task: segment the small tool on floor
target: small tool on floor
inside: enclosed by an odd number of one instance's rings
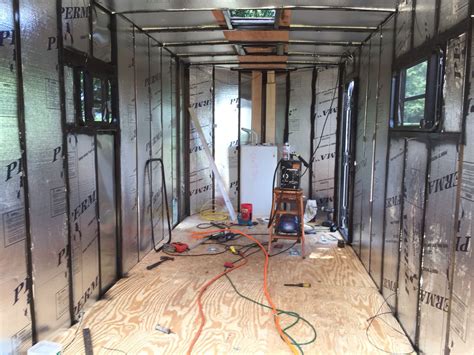
[[[225,262],[224,265],[225,268],[233,268],[234,266],[235,265],[231,262]]]
[[[161,260],[157,262],[147,266],[146,268],[147,270],[151,270],[152,269],[169,260],[174,260],[174,258],[173,257],[165,256],[161,256],[160,259]]]
[[[182,253],[188,250],[189,248],[188,244],[179,242],[175,242],[170,244],[175,248],[175,252],[180,253]]]
[[[163,333],[168,334],[172,333],[171,329],[160,325],[161,324],[157,324],[155,328],[155,330],[157,330]]]
[[[92,336],[89,328],[85,328],[82,330],[83,334],[83,338],[85,353],[87,355],[93,355]]]
[[[294,284],[284,284],[284,286],[296,287],[300,287],[309,288],[311,287],[311,284],[309,283],[296,283]]]

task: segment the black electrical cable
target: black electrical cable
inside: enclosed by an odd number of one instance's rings
[[[336,84],[331,102],[330,107],[327,113],[319,139],[318,144],[312,153],[310,158],[309,161],[308,165],[305,170],[301,176],[302,177],[304,176],[309,168],[313,163],[314,161],[315,155],[321,144],[324,133],[325,128],[332,110],[333,104],[338,90],[339,82],[339,75],[336,82]]]
[[[308,345],[315,342],[317,338],[317,332],[315,328],[309,321],[302,317],[296,312],[288,311],[277,309],[278,315],[285,314],[296,318],[294,322],[288,326],[283,329],[283,331],[285,334],[291,341],[295,346],[297,346],[301,353],[304,354],[303,350],[302,350],[301,346]],[[304,342],[296,342],[293,337],[290,336],[287,331],[296,325],[300,320],[307,324],[311,329],[313,333],[313,337],[309,340]],[[247,300],[264,308],[271,309],[271,307],[242,294],[236,287],[229,275],[225,273],[225,275],[235,292],[241,297]]]
[[[163,245],[157,249],[155,240],[153,220],[153,199],[152,184],[151,180],[152,174],[150,166],[150,163],[155,162],[155,161],[160,163],[161,168],[162,182],[163,182],[162,189],[164,192],[165,202],[167,215],[168,233],[168,241],[164,244],[170,244],[172,237],[172,231],[170,215],[167,193],[165,172],[164,169],[164,164],[162,158],[151,158],[146,161],[145,166],[145,173],[148,167],[149,196],[150,200],[150,214],[151,234],[154,252],[162,251]],[[159,242],[163,241],[164,237],[163,235]]]
[[[79,325],[78,323],[77,328],[75,332],[72,340],[64,347],[63,352],[66,351],[66,350],[75,340],[76,339],[79,332],[79,328],[80,330],[84,319],[84,313],[82,312],[80,316]]]
[[[384,298],[384,302],[381,305],[376,312],[377,313],[366,320],[370,322],[369,323],[366,329],[366,337],[370,344],[380,351],[386,353],[393,354],[393,351],[388,351],[374,344],[369,335],[369,330],[374,320],[385,314],[392,314],[392,312],[384,312],[380,313],[381,310],[385,304],[388,304],[388,299],[389,299],[395,295],[397,293],[393,293],[386,298]],[[388,326],[392,329],[404,336],[406,336],[407,335],[402,332],[401,332],[393,327],[387,323]],[[397,352],[397,354],[404,355],[408,355],[413,354],[413,350],[412,352],[402,352],[404,353]]]

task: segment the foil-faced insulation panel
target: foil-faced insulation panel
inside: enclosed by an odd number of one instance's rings
[[[467,52],[466,43],[466,33],[450,40],[447,45],[445,65],[445,72],[443,92],[443,97],[442,120],[443,130],[449,132],[460,132],[462,127],[463,113],[464,89],[464,84],[466,73],[466,56]]]
[[[325,213],[321,211],[322,206],[331,210],[334,205],[334,184],[336,140],[337,120],[338,90],[338,68],[331,68],[318,72],[315,95],[315,112],[313,152],[315,152],[313,166],[312,188],[313,194],[312,198],[316,199],[318,205],[319,215],[326,217]]]
[[[286,88],[287,82],[287,73],[281,73],[275,72],[276,88],[276,97],[275,130],[276,128],[275,137],[275,144],[280,145],[284,145],[284,134],[285,124],[287,113],[287,92]]]
[[[101,287],[103,291],[112,285],[115,281],[117,277],[117,268],[116,259],[118,254],[117,245],[117,221],[116,198],[115,162],[115,140],[113,135],[107,134],[97,134],[97,181],[99,205],[100,231],[100,267]]]
[[[252,74],[250,73],[241,72],[240,77],[240,127],[245,128],[252,129]],[[250,135],[248,133],[241,130],[240,135],[241,145],[248,144],[250,143],[251,139]]]
[[[372,204],[371,227],[370,272],[374,280],[379,287],[382,287],[383,241],[383,224],[385,197],[386,163],[387,159],[388,139],[388,129],[390,110],[391,74],[391,68],[393,45],[392,47],[394,23],[394,17],[383,26],[381,31],[380,62],[377,93],[377,110],[373,170],[373,183]]]
[[[227,189],[234,208],[238,207],[238,140],[239,136],[238,117],[238,72],[223,68],[216,67],[214,84],[215,102],[215,159],[217,167]],[[220,205],[225,204],[220,189],[216,189],[215,194]]]
[[[111,62],[111,30],[110,15],[109,15],[98,7],[94,6],[92,9],[92,20],[93,28],[92,26],[93,53],[94,57],[103,61],[107,62]]]
[[[361,253],[360,258],[367,271],[371,272],[370,267],[370,252],[372,236],[371,233],[371,206],[373,187],[374,154],[376,121],[377,99],[380,53],[380,40],[381,42],[380,31],[370,39],[370,52],[368,81],[366,107],[365,128],[365,137],[366,137],[364,150],[363,161],[366,167],[359,171],[363,186],[362,202],[361,235]]]
[[[0,343],[8,344],[13,352],[26,352],[27,347],[32,346],[30,310],[28,298],[25,244],[26,233],[25,222],[24,190],[21,181],[23,177],[17,113],[17,67],[15,59],[14,20],[14,14],[11,0],[0,0],[0,7],[2,11],[0,19],[0,163],[2,170],[0,181],[0,313],[2,319],[0,323]]]
[[[179,136],[178,128],[184,126],[179,126],[178,105],[179,96],[178,95],[178,80],[179,80],[177,72],[178,66],[178,60],[171,58],[171,99],[172,121],[171,129],[172,131],[172,140],[171,144],[172,148],[172,157],[173,161],[172,168],[172,178],[170,191],[172,192],[172,198],[170,198],[171,211],[172,225],[176,225],[179,221],[179,203],[178,199],[181,190],[179,186],[179,161],[180,157],[178,145],[178,134]]]
[[[151,158],[163,158],[163,128],[162,105],[162,82],[161,78],[162,68],[162,48],[153,46],[150,47],[150,80],[149,84],[150,92],[151,133],[151,146],[147,149],[151,149]],[[157,248],[162,244],[164,237],[164,206],[163,183],[161,171],[161,167],[159,162],[151,162],[145,173],[145,178],[151,181],[152,190],[151,205],[147,203],[147,209],[146,213],[150,214],[149,208],[152,208],[153,224],[153,231]],[[149,194],[147,190],[147,201],[150,201]]]
[[[397,309],[400,322],[411,341],[415,341],[418,310],[418,301],[419,285],[421,274],[421,261],[423,230],[423,217],[425,194],[425,181],[428,156],[428,148],[426,143],[412,139],[406,141],[407,143],[405,158],[405,170],[403,184],[403,196],[402,227],[398,284],[398,298]]]
[[[151,158],[150,144],[151,138],[151,132],[150,125],[151,121],[150,112],[149,83],[149,40],[146,34],[139,32],[135,32],[135,90],[136,98],[135,105],[137,124],[137,168],[139,219],[139,257],[140,261],[152,248],[151,233],[151,226],[149,210],[150,202],[149,196],[150,182],[145,173],[145,165],[147,160]]]
[[[403,54],[407,52],[411,49],[411,40],[412,32],[411,34],[412,24],[412,14],[413,0],[400,0],[398,6],[398,13],[396,23],[395,51],[395,56],[398,57]]]
[[[74,94],[74,87],[73,68],[68,66],[64,66],[64,76],[65,98],[66,123],[70,124],[74,124],[75,120]]]
[[[437,8],[436,5],[436,0],[416,0],[415,6],[414,29],[414,47],[416,48],[425,42],[433,37],[435,33],[435,20]]]
[[[354,138],[356,140],[355,147],[355,174],[354,181],[353,204],[353,227],[352,244],[355,251],[360,257],[361,244],[362,214],[362,204],[364,191],[363,170],[367,168],[367,162],[365,159],[365,151],[366,139],[365,135],[366,129],[366,102],[367,98],[370,52],[370,46],[366,44],[362,46],[360,53],[360,62],[359,83],[357,111],[356,134]]]
[[[427,200],[426,204],[425,233],[423,244],[423,262],[421,278],[422,282],[419,297],[420,309],[419,332],[419,346],[425,354],[443,354],[445,347],[445,338],[447,327],[450,283],[448,274],[451,257],[452,243],[456,241],[453,237],[455,226],[455,216],[457,181],[457,167],[458,163],[457,148],[456,144],[443,143],[432,146],[431,150]]]
[[[385,215],[384,238],[383,263],[383,270],[382,293],[388,304],[394,311],[397,303],[398,272],[399,258],[399,252],[402,217],[401,213],[402,199],[402,187],[405,156],[405,140],[391,138],[389,144],[388,166],[387,175],[385,205],[384,211]]]
[[[315,93],[312,92],[312,80],[313,68],[301,69],[290,73],[290,98],[289,115],[288,119],[289,123],[289,142],[292,150],[296,151],[300,155],[308,162],[311,156],[310,146],[311,134],[311,111],[312,97]],[[301,186],[306,196],[308,196],[310,179],[309,174],[305,174],[301,180]],[[317,160],[319,157],[319,152],[323,154],[330,151],[335,152],[334,148],[329,150],[319,147],[317,154]],[[328,122],[324,133],[330,133],[331,122]],[[325,114],[320,112],[318,117],[324,117],[322,122],[317,123],[324,124]],[[318,166],[318,169],[324,168],[321,165],[327,165],[321,162]],[[328,175],[327,178],[334,177],[333,170],[332,174]],[[329,92],[329,100],[331,99],[333,92]],[[321,72],[320,80],[325,80]],[[319,137],[321,134],[321,127],[318,135],[314,137]],[[332,105],[337,108],[337,101]],[[329,117],[330,121],[335,117]],[[324,144],[321,141],[321,146]]]
[[[168,203],[170,211],[170,218],[173,219],[173,178],[174,168],[176,164],[176,158],[173,154],[173,128],[176,124],[176,116],[175,111],[173,111],[172,70],[172,59],[169,53],[165,49],[162,52],[162,94],[163,137],[163,159],[165,168],[166,186],[167,187]],[[168,234],[166,218],[166,214],[164,214],[164,235],[167,236]]]
[[[137,138],[137,133],[135,107],[135,93],[133,84],[134,82],[134,31],[132,25],[118,16],[117,19],[117,40],[118,44],[117,48],[118,52],[117,60],[118,72],[118,83],[121,135],[121,193],[122,199],[121,203],[122,209],[122,267],[124,273],[128,272],[138,261],[138,226],[137,163]]]
[[[62,0],[62,8],[61,12],[63,32],[63,43],[65,48],[71,48],[86,53],[90,53],[90,38],[89,27],[90,5],[90,0]],[[48,39],[48,46],[57,50],[57,38],[55,36]],[[56,10],[49,14],[55,16]],[[54,5],[52,1],[50,5]]]
[[[462,354],[471,352],[474,347],[474,274],[473,240],[472,242],[474,209],[474,86],[474,51],[471,51],[471,70],[469,77],[468,109],[466,113],[466,126],[465,130],[466,138],[466,143],[462,157],[462,176],[460,182],[459,221],[459,227],[455,236],[455,255],[454,264],[453,287],[450,308],[450,335],[448,345],[452,354]],[[474,37],[470,45],[474,46]]]
[[[95,144],[93,136],[83,135],[71,135],[67,136],[68,150],[69,182],[69,194],[70,212],[71,249],[72,267],[74,316],[77,321],[80,313],[92,305],[99,296],[99,258],[97,193],[95,171]]]
[[[469,5],[469,0],[440,0],[440,15],[439,32],[441,33],[451,28],[463,20],[467,19],[469,15],[468,13]]]
[[[30,227],[32,243],[33,283],[35,304],[36,326],[39,340],[43,339],[53,331],[69,324],[69,296],[66,246],[67,242],[66,195],[63,166],[63,145],[59,97],[58,58],[57,46],[50,44],[56,40],[57,31],[56,10],[56,3],[48,0],[20,1],[21,35],[24,97],[28,170],[30,219]]]
[[[212,207],[213,183],[212,172],[201,141],[197,132],[192,123],[190,130],[190,208],[191,214],[199,213],[204,208]],[[213,68],[210,66],[192,66],[190,69],[190,106],[195,112],[204,133],[207,144],[212,150],[213,138],[213,102],[212,98],[213,94]]]

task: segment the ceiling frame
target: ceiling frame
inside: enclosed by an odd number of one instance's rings
[[[240,30],[244,31],[250,29],[265,31],[275,30],[280,28],[276,22],[274,27],[246,27],[245,29],[233,28],[231,23],[231,27],[227,28],[217,25],[212,24],[192,26],[180,26],[158,27],[149,26],[147,27],[142,27],[143,31],[151,33],[189,32],[203,32],[212,31],[235,30]],[[359,32],[365,33],[375,31],[378,26],[351,26],[329,25],[318,25],[296,24],[290,24],[288,28],[280,27],[288,31],[302,31],[325,32]]]
[[[372,7],[343,6],[317,5],[294,5],[296,6],[288,5],[282,5],[284,6],[267,7],[245,7],[245,9],[267,9],[298,10],[321,11],[339,11],[362,12],[387,13],[392,13],[396,12],[396,8]],[[227,8],[184,8],[180,9],[158,9],[148,10],[144,9],[140,10],[118,11],[112,11],[113,14],[130,14],[149,13],[172,12],[182,12],[205,11],[220,11],[230,10]],[[239,8],[237,5],[235,9]]]
[[[194,41],[172,42],[166,42],[156,46],[169,47],[201,46],[202,45],[208,46],[217,45],[231,45],[235,44],[263,46],[273,44],[308,45],[317,46],[335,46],[352,47],[359,46],[363,43],[359,41],[322,41],[300,40],[276,41],[261,41],[257,42],[247,41],[240,41],[218,40],[203,40],[201,41]]]

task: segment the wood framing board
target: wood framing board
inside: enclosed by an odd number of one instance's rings
[[[298,256],[291,256],[286,252],[271,259],[269,277],[270,292],[278,308],[297,312],[315,326],[317,333],[317,341],[302,348],[308,354],[354,353],[373,354],[381,353],[374,345],[389,352],[402,353],[413,351],[406,337],[398,333],[401,329],[393,316],[385,314],[374,321],[368,333],[371,341],[365,336],[369,318],[374,315],[383,303],[383,299],[351,248],[337,248],[335,241],[324,232],[315,235],[308,235],[306,247],[313,255],[303,260]],[[180,354],[185,353],[197,329],[198,321],[198,311],[195,301],[199,288],[223,269],[223,262],[237,259],[228,252],[217,256],[187,257],[176,257],[174,261],[169,261],[150,271],[146,270],[146,266],[158,260],[163,253],[151,253],[131,270],[129,277],[122,279],[99,301],[87,312],[82,323],[56,333],[50,340],[66,345],[70,343],[64,354],[84,353],[82,336],[75,336],[78,326],[90,328],[95,354],[113,354],[119,351],[131,354]],[[193,354],[225,354],[232,353],[287,354],[289,350],[276,332],[270,311],[262,308],[238,296],[227,281],[224,277],[209,288],[203,298],[203,303],[207,321],[201,336],[194,349]],[[249,264],[230,274],[239,292],[260,302],[266,303],[262,288],[264,258],[261,252],[249,257]],[[190,242],[190,232],[201,221],[197,215],[187,219],[175,229],[173,237],[175,241]],[[299,324],[289,333],[298,341],[303,342],[311,339],[313,333],[306,325]],[[283,283],[311,282],[312,288],[284,287]],[[154,330],[157,323],[171,329],[174,333],[167,335]],[[244,229],[249,233],[266,233],[266,226],[261,224],[251,229]],[[207,253],[210,245],[200,245],[190,253]],[[293,318],[282,316],[282,326],[292,324]],[[241,245],[249,243],[242,238],[233,243]],[[266,241],[266,235],[258,235],[259,239]],[[384,305],[379,312],[385,312],[389,309]],[[292,245],[290,241],[283,241],[284,246]],[[223,246],[214,246],[221,250]]]

